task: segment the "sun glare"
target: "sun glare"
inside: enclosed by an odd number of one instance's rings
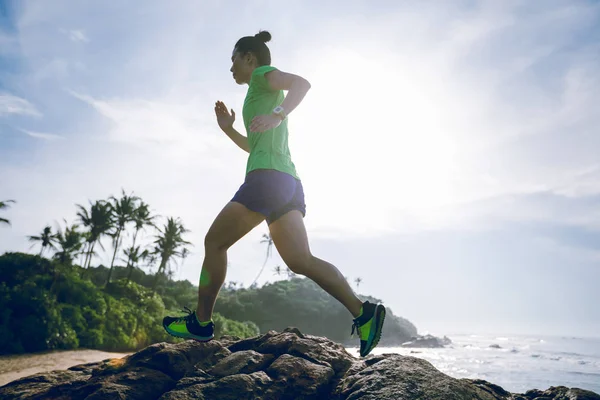
[[[312,74],[313,93],[301,120],[293,122],[293,129],[301,138],[293,137],[293,145],[305,176],[309,176],[316,193],[312,196],[319,206],[341,214],[362,205],[389,219],[397,213],[407,214],[427,220],[432,211],[453,202],[452,177],[456,169],[456,153],[449,116],[444,113],[449,99],[443,87],[437,87],[440,80],[413,65],[400,63],[401,60],[369,58],[353,52],[342,52],[325,61]],[[334,59],[353,60],[348,69],[340,69]],[[340,196],[348,200],[340,202]]]

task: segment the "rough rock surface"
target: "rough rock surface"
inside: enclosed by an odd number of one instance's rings
[[[72,367],[68,370],[37,374],[10,383],[0,388],[0,399],[46,399],[50,400],[77,399],[140,399],[181,400],[185,399],[236,400],[281,400],[322,399],[345,400],[389,399],[450,400],[600,400],[600,395],[587,391],[562,387],[552,387],[545,391],[531,390],[524,394],[512,394],[498,386],[482,380],[454,379],[440,372],[425,360],[394,354],[387,354],[358,359],[351,355],[340,345],[323,338],[303,334],[294,328],[289,328],[280,333],[274,331],[249,339],[226,337],[206,343],[187,341],[176,344],[157,343],[127,357]]]
[[[410,341],[401,344],[401,347],[414,348],[441,348],[452,343],[448,337],[439,338],[432,335],[426,335],[422,336],[416,336],[411,338]]]

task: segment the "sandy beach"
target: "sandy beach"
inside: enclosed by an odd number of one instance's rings
[[[42,372],[66,369],[75,365],[99,361],[109,358],[121,358],[131,353],[113,353],[94,350],[75,350],[73,351],[57,351],[45,353],[5,356],[0,357],[0,386],[4,385],[16,379]]]

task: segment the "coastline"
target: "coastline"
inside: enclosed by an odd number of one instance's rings
[[[120,358],[133,353],[118,353],[87,349],[80,349],[76,350],[52,351],[47,352],[0,356],[0,387],[14,380],[42,372],[47,372],[55,370],[64,370],[76,365],[100,361],[111,358]]]

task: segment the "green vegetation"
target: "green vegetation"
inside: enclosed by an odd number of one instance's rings
[[[162,319],[167,313],[178,314],[181,304],[195,304],[195,289],[189,282],[169,282],[161,296],[150,289],[154,278],[138,270],[132,276],[132,280],[128,282],[124,277],[127,273],[127,268],[115,267],[115,281],[104,287],[105,279],[108,269],[103,267],[89,269],[83,279],[81,267],[32,255],[20,253],[6,253],[0,257],[0,275],[2,279],[0,286],[0,354],[7,354],[59,349],[93,348],[109,351],[132,351],[156,342],[164,341],[173,342],[179,340],[166,335],[161,324]],[[258,328],[254,323],[233,321],[216,314],[215,320],[219,328],[217,333],[248,337],[258,334]]]
[[[89,202],[89,208],[77,204],[77,223],[58,226],[55,231],[48,225],[37,235],[27,237],[33,246],[39,245],[39,254],[9,253],[0,256],[0,354],[7,354],[58,349],[90,348],[111,351],[133,351],[159,341],[179,341],[165,334],[161,322],[164,315],[179,315],[184,306],[195,306],[198,287],[189,282],[171,280],[175,264],[181,267],[191,245],[184,237],[188,232],[179,218],[168,217],[163,225],[156,223],[161,217],[152,213],[149,206],[138,197],[121,191],[123,196]],[[254,282],[247,289],[233,281],[223,287],[215,309],[216,337],[231,335],[246,338],[272,329],[280,331],[289,326],[297,327],[304,333],[323,336],[350,345],[356,345],[356,339],[350,340],[351,317],[343,306],[309,279],[297,277],[288,269],[277,266],[273,269],[276,275],[288,278],[258,287],[256,282],[265,269],[273,247],[272,239],[265,234],[261,243],[266,244],[266,258]],[[418,333],[414,324],[388,311],[381,345],[398,345]],[[93,259],[98,255],[98,249],[104,250],[110,266],[92,266]],[[103,239],[113,244],[111,249],[104,249]],[[381,302],[369,296],[362,296],[363,300]],[[354,278],[357,290],[363,279]],[[142,268],[149,268],[156,273],[145,273]],[[0,203],[0,208],[6,208],[7,201]],[[52,253],[51,258],[41,257]]]
[[[52,233],[52,229],[49,225],[44,228],[39,236],[28,236],[30,242],[36,243],[39,242],[40,244],[40,250],[39,254],[41,257],[46,249],[50,249],[56,251],[56,247],[55,245],[58,241],[58,235]]]
[[[230,319],[237,320],[246,318],[256,323],[262,333],[272,329],[280,331],[290,326],[298,327],[301,332],[309,334],[327,337],[332,340],[347,344],[356,345],[356,339],[350,340],[351,316],[343,306],[311,280],[304,278],[292,277],[288,279],[269,283],[259,288],[237,288],[231,284],[222,290],[215,306],[215,311]],[[394,315],[389,309],[384,329],[385,334],[380,343],[384,345],[399,345],[417,334],[417,328],[406,319]],[[359,296],[364,300],[375,302],[381,302],[381,300],[368,296]]]

